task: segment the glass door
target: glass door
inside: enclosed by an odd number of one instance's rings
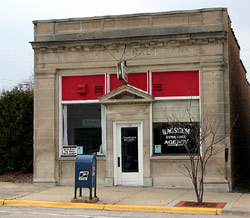
[[[121,152],[122,172],[138,172],[138,128],[136,127],[124,127],[122,128],[121,129]]]
[[[114,163],[115,167],[114,168],[115,171],[114,180],[115,185],[142,185],[143,181],[143,176],[142,169],[143,165],[142,158],[142,127],[141,123],[120,123],[116,125],[114,133],[114,142],[115,140],[114,155],[115,160]]]

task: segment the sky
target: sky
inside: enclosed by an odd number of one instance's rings
[[[118,0],[0,0],[0,87],[0,91],[4,89],[9,90],[18,84],[28,80],[32,76],[34,67],[33,56],[33,51],[29,42],[33,41],[33,20],[41,20],[52,19],[85,17],[139,13],[156,12],[182,10],[188,10],[206,8],[223,7],[227,8],[232,22],[232,26],[238,41],[241,48],[241,52],[240,56],[247,71],[247,78],[250,82],[250,11],[250,0],[128,0],[124,1]]]

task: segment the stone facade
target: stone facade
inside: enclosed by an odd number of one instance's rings
[[[74,158],[60,157],[60,126],[61,76],[99,74],[106,72],[116,72],[116,63],[124,57],[127,61],[127,66],[130,71],[136,72],[182,70],[198,69],[200,80],[200,106],[201,116],[208,111],[215,117],[222,118],[219,130],[223,136],[232,126],[235,114],[240,114],[244,110],[240,119],[248,118],[247,130],[240,136],[236,132],[234,140],[231,134],[223,143],[229,150],[229,161],[225,163],[225,156],[224,152],[213,157],[208,165],[205,180],[206,186],[223,190],[231,190],[234,179],[233,169],[238,157],[232,153],[237,146],[237,137],[244,137],[249,129],[249,86],[245,80],[244,69],[240,63],[239,56],[235,54],[235,43],[233,39],[228,16],[227,9],[223,8],[197,10],[125,15],[70,19],[34,21],[34,41],[31,43],[35,53],[35,69],[34,76],[35,80],[34,131],[34,182],[43,182],[61,185],[73,185],[74,173]],[[184,156],[153,156],[150,150],[150,128],[151,104],[154,98],[129,86],[127,91],[133,96],[138,96],[144,100],[137,102],[139,97],[110,99],[108,93],[98,100],[106,107],[106,155],[98,158],[98,185],[114,185],[113,158],[113,121],[140,120],[143,124],[143,185],[159,187],[192,187],[190,180],[181,173],[183,163],[188,163],[188,158]],[[245,106],[235,107],[238,95]],[[114,97],[119,93],[120,89],[109,92]],[[235,71],[239,71],[241,82],[234,83],[239,74]],[[244,83],[244,90],[238,93],[239,87]]]

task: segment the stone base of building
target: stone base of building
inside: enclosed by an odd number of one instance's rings
[[[148,177],[150,178],[148,178],[144,177],[143,180],[143,186],[146,187],[152,187],[153,185],[153,178]],[[104,186],[107,187],[115,186],[114,185],[114,178],[105,178]]]
[[[107,187],[109,187],[114,186],[114,182],[113,178],[105,178],[104,186]]]
[[[148,187],[152,187],[153,185],[153,178],[143,178],[143,186]]]
[[[34,178],[33,181],[34,184],[45,184],[55,186],[57,185],[57,181],[55,179],[47,178]]]
[[[225,179],[220,180],[216,180],[212,179],[214,180],[205,180],[204,182],[204,186],[206,191],[219,192],[229,192],[231,190],[230,187],[229,182]]]

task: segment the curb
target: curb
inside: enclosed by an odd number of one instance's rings
[[[183,207],[173,207],[155,206],[145,206],[137,205],[139,206],[133,205],[112,205],[106,204],[108,205],[104,205],[104,210],[118,210],[137,211],[141,211],[160,212],[179,213],[189,213],[208,214],[213,214],[220,215],[222,210],[221,209],[205,208],[201,208]]]
[[[35,206],[44,207],[65,208],[83,208],[88,209],[109,210],[113,210],[134,211],[162,212],[175,213],[186,213],[207,214],[212,214],[221,215],[222,213],[222,209],[206,208],[202,208],[180,207],[175,207],[153,206],[131,205],[122,205],[102,204],[98,204],[80,203],[58,202],[37,201],[23,200],[4,200],[0,199],[0,203],[1,205],[12,206]]]
[[[104,209],[104,205],[82,203],[78,203],[60,202],[55,202],[39,201],[21,200],[4,200],[2,205],[9,206],[35,206],[46,207],[65,208],[79,208],[98,209]]]

